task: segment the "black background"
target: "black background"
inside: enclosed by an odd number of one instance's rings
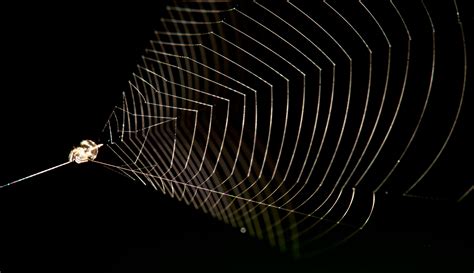
[[[67,166],[0,191],[0,272],[273,272],[470,272],[474,269],[472,241],[472,193],[463,203],[449,203],[388,196],[377,204],[375,214],[367,228],[347,244],[308,260],[296,260],[199,212],[148,188],[92,164]],[[120,92],[126,89],[129,76],[157,26],[164,4],[147,5],[131,4],[87,4],[78,2],[74,4],[19,4],[14,7],[0,7],[1,55],[0,120],[2,160],[0,178],[2,184],[65,161],[69,150],[83,139],[96,139],[112,108],[120,100]],[[466,167],[463,174],[448,175],[461,161],[464,167],[471,161],[472,141],[466,133],[469,127],[465,118],[443,162],[452,162],[436,167],[449,178],[474,179]],[[472,85],[468,85],[465,116],[473,112]],[[471,38],[472,14],[465,22],[467,34]]]

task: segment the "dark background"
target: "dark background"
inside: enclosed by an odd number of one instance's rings
[[[377,204],[374,216],[364,231],[343,246],[307,260],[296,260],[202,213],[157,192],[92,164],[67,166],[0,191],[0,272],[7,272],[295,272],[470,272],[474,269],[472,241],[472,193],[462,203],[423,200],[388,196]],[[127,81],[148,41],[157,27],[164,3],[152,5],[125,4],[86,4],[79,2],[65,5],[41,4],[18,4],[13,7],[0,6],[1,58],[0,124],[2,157],[0,185],[65,161],[72,146],[84,139],[96,139],[112,108],[120,99],[120,93],[127,88]],[[468,166],[472,159],[472,141],[466,117],[473,111],[472,84],[469,82],[463,122],[455,135],[455,142],[449,146],[442,165],[435,168],[446,175],[441,179],[465,179],[473,181],[472,172],[466,168],[459,170],[458,165]],[[472,14],[465,18],[466,31],[472,46]],[[449,175],[455,168],[456,174]]]

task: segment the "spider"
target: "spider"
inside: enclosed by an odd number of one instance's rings
[[[84,140],[80,142],[80,146],[73,148],[69,154],[69,162],[75,161],[77,164],[83,163],[94,160],[97,156],[98,152],[98,149],[104,144],[97,144],[94,142],[90,140]]]

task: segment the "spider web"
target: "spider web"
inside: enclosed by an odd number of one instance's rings
[[[373,213],[377,197],[390,194],[433,199],[458,199],[465,188],[423,183],[426,175],[440,157],[452,135],[461,112],[465,92],[466,72],[466,45],[461,17],[456,1],[446,1],[442,10],[432,2],[372,1],[347,2],[335,1],[255,1],[251,3],[178,3],[169,6],[154,39],[150,43],[104,128],[101,142],[105,144],[98,163],[213,216],[282,250],[289,250],[296,256],[343,242],[365,227]],[[455,32],[438,31],[448,24]],[[454,77],[442,77],[448,69]]]

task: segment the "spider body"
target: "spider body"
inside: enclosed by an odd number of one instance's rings
[[[98,149],[104,144],[97,144],[94,142],[90,140],[83,140],[80,144],[80,146],[73,149],[69,154],[69,160],[70,162],[74,161],[79,164],[94,160],[97,156],[98,152]]]

